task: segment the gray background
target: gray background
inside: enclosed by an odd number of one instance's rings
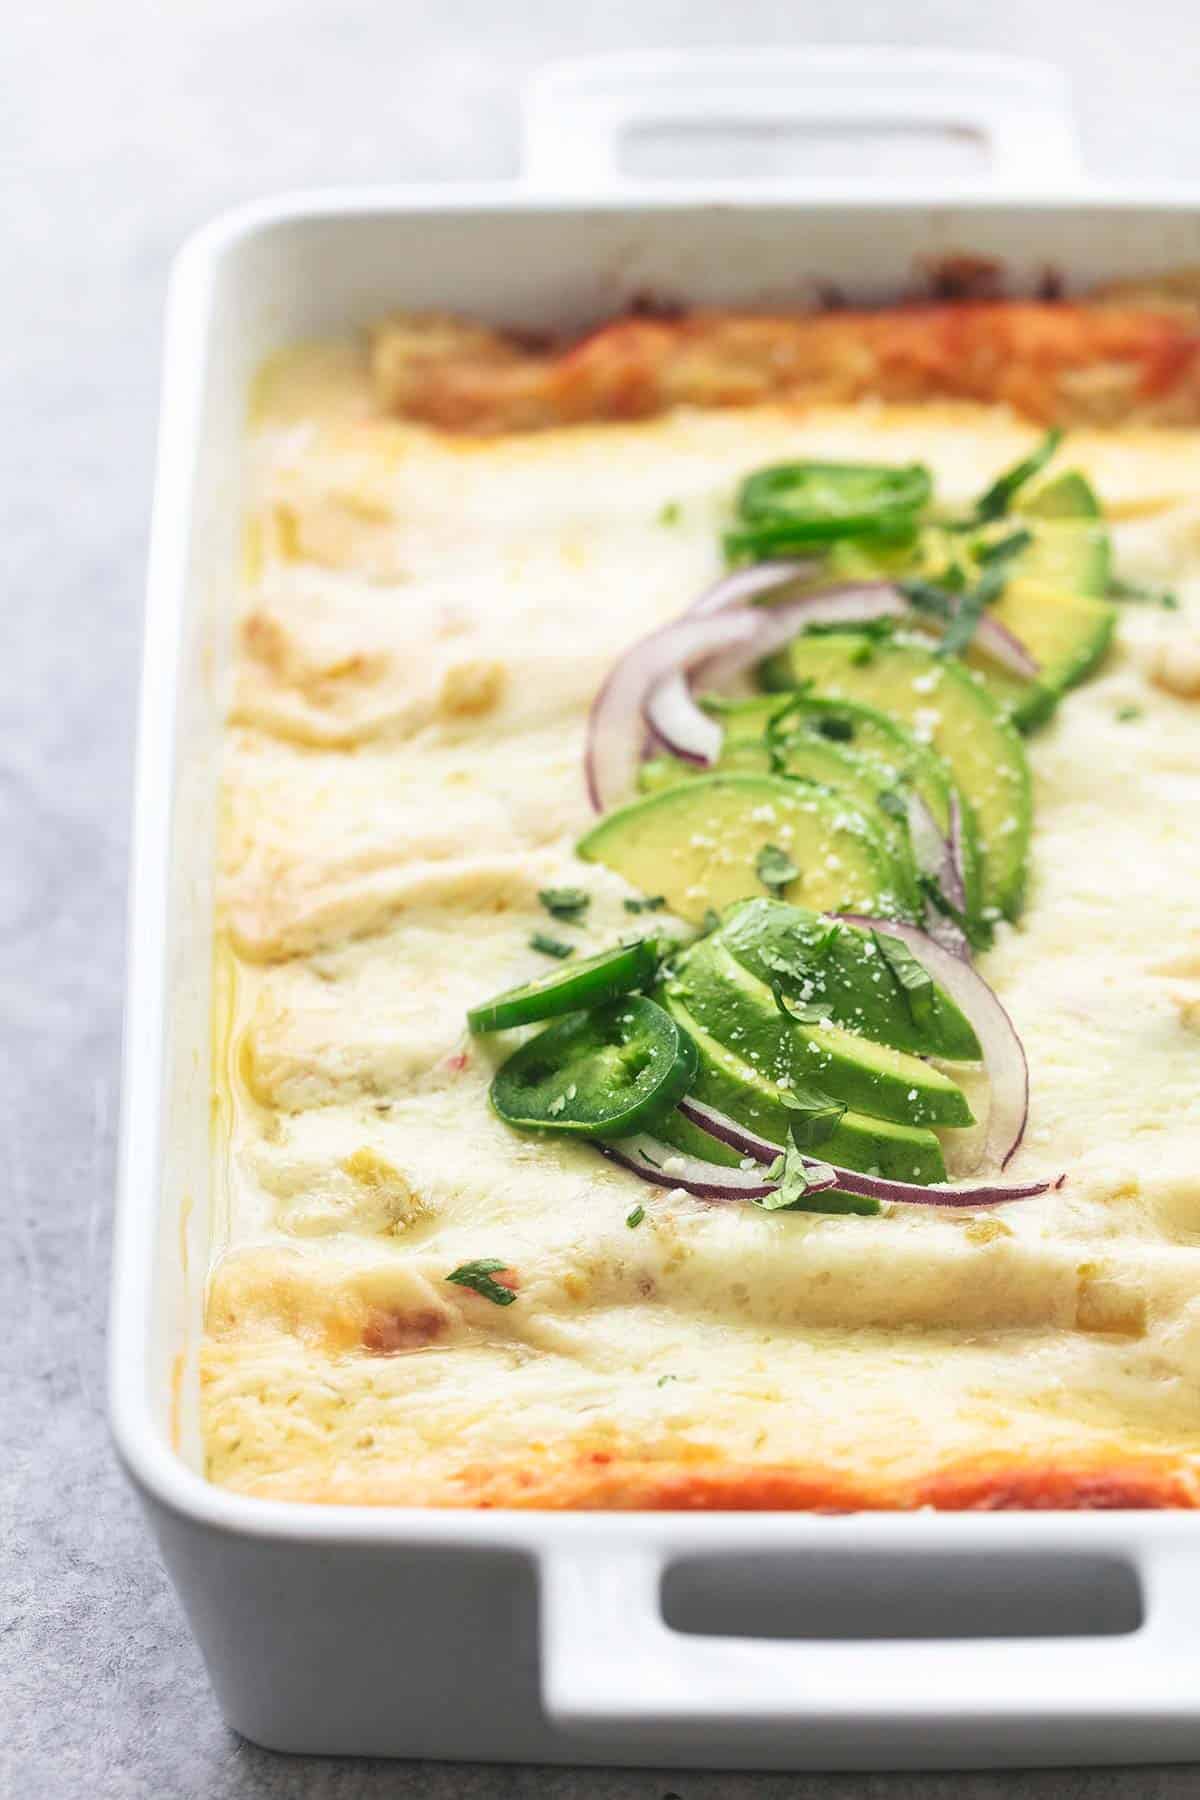
[[[0,1162],[5,1221],[0,1250],[0,1796],[194,1797],[398,1795],[662,1799],[948,1796],[1176,1796],[1200,1792],[1197,1770],[924,1777],[762,1777],[394,1765],[280,1760],[237,1741],[221,1726],[199,1661],[105,1442],[102,1360],[117,1093],[131,742],[164,275],[182,236],[215,211],[288,184],[505,175],[515,173],[517,84],[539,60],[592,50],[692,43],[901,42],[1037,52],[1072,72],[1091,171],[1112,181],[1189,177],[1200,155],[1195,12],[1179,0],[1014,0],[986,8],[966,0],[844,4],[846,0],[619,0],[583,8],[545,0],[121,0],[12,4],[4,11],[0,117],[0,382],[5,632],[0,642]]]

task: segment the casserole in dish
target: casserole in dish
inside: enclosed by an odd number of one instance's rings
[[[272,1469],[250,1468],[250,1481],[234,1468],[215,1471],[255,1496],[204,1489],[170,1453],[158,1424],[152,1434],[147,1413],[148,1395],[132,1378],[142,1321],[151,1321],[150,1392],[162,1391],[171,1353],[193,1351],[196,1306],[211,1224],[200,1201],[212,1191],[206,1177],[207,1136],[202,1105],[197,1104],[205,1089],[203,983],[196,976],[197,950],[203,956],[206,887],[199,851],[209,852],[212,835],[200,829],[213,816],[213,727],[225,696],[195,684],[181,701],[178,728],[183,736],[174,814],[179,843],[188,842],[188,859],[176,858],[172,939],[168,948],[183,979],[173,991],[172,1032],[166,1046],[164,1093],[177,1111],[162,1140],[167,1162],[160,1170],[155,1140],[143,1136],[149,1114],[138,1112],[139,1084],[135,1070],[126,1139],[126,1234],[133,1228],[130,1180],[156,1168],[182,1218],[192,1285],[175,1269],[169,1285],[156,1270],[153,1285],[144,1242],[136,1253],[123,1242],[120,1302],[114,1340],[118,1437],[145,1488],[170,1558],[190,1595],[195,1618],[230,1718],[263,1740],[295,1747],[473,1754],[613,1755],[618,1730],[621,1755],[674,1757],[699,1761],[796,1761],[796,1730],[802,1720],[812,1761],[961,1761],[996,1756],[995,1740],[979,1729],[979,1712],[1012,1722],[1004,1733],[1004,1756],[1105,1754],[1119,1746],[1121,1755],[1160,1754],[1189,1742],[1190,1711],[1172,1697],[1180,1677],[1174,1669],[1174,1621],[1179,1615],[1166,1588],[1177,1587],[1190,1553],[1177,1528],[1187,1522],[1159,1518],[1150,1529],[1118,1512],[1111,1520],[1023,1521],[1019,1536],[1001,1522],[919,1517],[872,1524],[860,1519],[777,1518],[757,1522],[752,1538],[731,1518],[657,1523],[635,1518],[540,1521],[530,1536],[514,1514],[474,1520],[452,1527],[435,1516],[398,1509],[417,1499],[446,1499],[431,1488],[410,1440],[390,1447],[392,1466],[404,1465],[403,1486],[358,1492],[353,1456],[337,1455],[338,1476],[331,1488],[326,1467],[308,1491],[294,1480],[295,1459],[284,1455],[281,1482],[271,1483]],[[196,252],[192,279],[183,281],[184,329],[195,324],[194,307],[214,303],[207,357],[186,378],[186,401],[205,419],[201,466],[195,473],[201,510],[188,537],[190,593],[205,596],[211,610],[193,615],[194,656],[207,650],[210,668],[225,666],[220,620],[227,615],[239,509],[237,470],[227,452],[236,439],[240,398],[263,353],[283,342],[348,327],[397,300],[397,258],[404,251],[399,211],[375,220],[350,209],[319,215],[301,234],[286,223],[235,238],[212,284],[214,266]],[[1006,1588],[1052,1588],[1051,1568],[1066,1572],[1075,1603],[1063,1616],[1075,1632],[1120,1632],[1137,1620],[1122,1601],[1122,1571],[1140,1576],[1148,1623],[1139,1642],[1140,1658],[1133,1676],[1122,1655],[1120,1636],[1081,1642],[1072,1647],[1071,1674],[1062,1675],[1062,1644],[793,1645],[787,1649],[707,1637],[688,1637],[663,1626],[657,1590],[663,1555],[676,1565],[666,1588],[669,1613],[686,1625],[703,1576],[688,1576],[696,1557],[716,1559],[701,1566],[728,1568],[718,1552],[744,1555],[750,1546],[788,1553],[790,1569],[812,1571],[812,1558],[833,1556],[853,1546],[880,1580],[956,1582],[946,1557],[965,1557],[956,1581],[967,1597],[979,1550],[984,1549]],[[487,310],[497,319],[519,318],[533,326],[570,325],[585,311],[611,313],[620,296],[646,283],[660,285],[704,245],[711,279],[690,281],[688,297],[699,303],[758,303],[766,299],[773,259],[782,273],[786,253],[771,232],[791,230],[796,215],[752,203],[705,216],[684,203],[653,209],[653,225],[639,236],[620,208],[529,210],[505,222],[514,228],[505,286]],[[622,486],[616,512],[603,506],[615,485],[637,481],[652,507],[640,513],[628,548],[646,568],[645,543],[663,541],[662,607],[646,624],[679,608],[679,584],[702,576],[702,561],[713,556],[713,533],[693,534],[687,528],[689,499],[716,525],[715,493],[726,499],[740,476],[764,462],[829,457],[863,461],[866,441],[845,419],[730,414],[682,424],[670,419],[621,439],[628,466],[614,470],[604,444],[612,445],[611,426],[575,439],[565,475],[575,492],[594,495],[598,536],[610,536],[613,518],[633,519],[629,485]],[[912,204],[907,210],[842,212],[860,227],[857,238],[896,227],[895,244],[922,227],[930,234],[922,243],[933,250],[955,239],[983,255],[1006,255],[1023,244],[1033,253],[1057,240],[1067,244],[1073,224],[1081,244],[1107,214],[1094,205],[1087,219],[1078,211],[1028,206],[1019,213],[986,205],[956,219]],[[343,885],[334,895],[298,893],[286,860],[261,868],[237,903],[243,952],[264,946],[320,957],[330,950],[321,937],[332,916],[343,927],[366,893],[369,911],[388,882]],[[344,728],[348,709],[336,699],[332,708],[322,702],[338,690],[344,648],[334,644],[332,662],[308,682],[286,680],[297,668],[287,638],[252,611],[248,637],[243,627],[242,672],[254,677],[235,700],[247,730],[261,729],[265,708],[280,707],[288,714],[291,730],[311,738],[314,718],[339,717]],[[276,992],[258,1016],[267,1028],[251,1051],[250,1090],[267,1097],[288,1120],[310,1109],[291,1103],[309,1098],[323,1058],[299,1054],[279,1022],[309,1028],[313,1011]],[[262,1346],[288,1311],[301,1322],[321,1315],[310,1293],[298,1304],[277,1278],[237,1291],[224,1316],[219,1298],[224,1277],[218,1272],[217,1323],[232,1318],[230,1367],[246,1369],[254,1351],[248,1340]],[[425,259],[420,282],[406,276],[404,301],[461,308],[469,215],[461,212],[439,239],[437,220],[414,213],[412,230],[420,230]],[[1030,430],[1008,423],[1006,439],[986,438],[975,470],[966,466],[963,444],[978,442],[978,421],[968,438],[953,427],[941,446],[916,448],[912,438],[897,440],[898,462],[925,454],[952,499],[968,502],[972,477],[990,478],[1011,453],[1019,453],[1030,441]],[[502,1652],[505,1678],[489,1689],[489,1699],[466,1724],[452,1717],[447,1697],[456,1650],[466,1629],[482,1643],[488,1630],[504,1637],[503,1620],[512,1624],[518,1653]],[[1185,222],[1168,244],[1165,209],[1129,208],[1119,215],[1122,255],[1107,258],[1111,276],[1184,262]],[[347,1635],[378,1648],[381,1637],[396,1645],[396,1605],[423,1619],[420,1664],[409,1692],[398,1706],[393,1684],[384,1683],[367,1655],[346,1651]],[[394,1208],[398,1191],[378,1159],[398,1169],[376,1144],[332,1145],[334,1161],[350,1184],[325,1191],[334,1208],[362,1189],[371,1204]],[[550,667],[556,647],[534,628],[521,647],[526,656],[536,648],[547,660],[538,684],[529,684],[531,702],[570,707],[590,693],[603,669],[580,672],[579,657],[567,657]],[[1142,1505],[1147,1498],[1187,1499],[1185,1445],[1150,1445],[1155,1468],[1107,1490],[1109,1504]],[[1128,1296],[1098,1269],[1088,1303],[1098,1330],[1083,1337],[1100,1340],[1106,1396],[1112,1388],[1113,1338],[1129,1339]],[[812,267],[823,276],[854,285],[856,255],[825,208],[806,211]],[[494,468],[484,452],[455,462],[440,478],[460,487],[465,479],[479,517],[521,523],[513,490],[492,494],[488,510],[487,483]],[[543,1691],[548,1719],[533,1690],[529,1559],[535,1542],[546,1545]],[[367,1319],[376,1344],[376,1367],[390,1370],[428,1366],[422,1355],[408,1359],[377,1352],[405,1348],[387,1338],[388,1331],[406,1331],[409,1313],[385,1299],[382,1322]],[[526,484],[544,516],[552,438],[506,445],[505,468],[516,459],[539,471],[536,484]],[[194,1365],[186,1354],[176,1376],[180,1450],[195,1461]],[[294,298],[309,257],[339,273],[325,304],[296,312]],[[152,1042],[160,1019],[163,967],[131,1013],[131,1043]],[[593,1505],[599,1498],[626,1504],[697,1504],[697,1494],[672,1486],[655,1495],[636,1482],[625,1493],[568,1496]],[[283,783],[280,816],[302,835],[325,804],[317,788],[304,794]],[[439,668],[437,693],[471,703],[463,709],[468,719],[493,678],[477,681]],[[625,597],[601,622],[614,635],[607,660],[625,648],[637,622],[637,596]],[[139,957],[153,942],[140,937],[147,910],[158,899],[160,928],[167,918],[162,867],[137,895]],[[607,300],[594,290],[585,309],[582,300],[589,272],[605,266],[606,257],[620,257],[625,266],[618,287]],[[869,1494],[808,1491],[763,1495],[768,1504],[871,1503]],[[759,240],[757,261],[766,278],[730,292],[728,271],[750,240]],[[797,1220],[754,1218],[753,1228],[788,1233],[793,1242],[835,1241],[827,1230],[791,1232]],[[165,511],[183,503],[192,472],[178,462],[166,468]],[[630,891],[615,877],[598,877],[593,905],[612,902],[611,926]],[[495,810],[482,809],[463,826],[426,817],[422,829],[464,829],[482,843]],[[425,518],[431,538],[444,534],[453,511],[443,496],[415,510]],[[502,983],[493,978],[501,958],[490,959],[458,1002],[465,1007]],[[217,1440],[236,1463],[241,1442],[255,1442],[254,1422],[246,1433],[217,1419]],[[842,1242],[864,1243],[863,1233],[879,1228],[873,1219],[835,1220]],[[512,1483],[490,1494],[477,1485],[465,1498],[511,1506],[522,1497]],[[397,1510],[348,1513],[335,1503],[355,1497],[398,1503]],[[181,567],[171,563],[160,536],[156,563],[156,595],[167,577],[178,583]],[[879,1293],[893,1289],[892,1306],[911,1305],[921,1283],[879,1282]],[[142,831],[162,828],[164,795],[149,796],[142,816]],[[1057,1325],[1065,1288],[1055,1289],[1065,1269],[1055,1265],[1049,1272],[1049,1309]],[[275,1200],[295,1193],[294,1170],[272,1167]],[[299,507],[300,531],[328,524],[328,507]],[[474,1124],[463,1125],[457,1112],[438,1136],[444,1145],[458,1133],[468,1147]],[[419,484],[442,455],[423,433]],[[316,1509],[280,1504],[269,1496],[320,1497],[335,1504]],[[356,673],[372,667],[369,644],[355,643],[348,652]],[[622,1363],[622,1332],[604,1347],[608,1360],[602,1377]],[[657,1386],[659,1373],[675,1374],[657,1355],[651,1358],[653,1394],[670,1396],[670,1385]],[[1070,698],[1065,707],[1099,707],[1099,685]],[[421,798],[391,827],[408,842]],[[534,816],[544,831],[547,792],[530,785]],[[1010,1628],[1019,1634],[1054,1628],[1023,1613]],[[462,1243],[462,1262],[509,1247]],[[1053,861],[1067,879],[1079,873],[1071,847]],[[541,1142],[526,1146],[524,1169],[553,1154]],[[599,1384],[592,1378],[589,1391],[566,1397],[566,1407],[593,1404]],[[998,1285],[1023,1305],[1029,1284],[1022,1278]],[[335,989],[346,970],[306,970],[303,979],[322,982],[332,975]],[[368,855],[354,875],[387,869],[388,858]],[[700,1496],[700,1504],[739,1502],[720,1487]],[[1044,1505],[1080,1497],[1048,1487],[1037,1496]],[[370,521],[359,506],[354,557],[360,567],[360,525],[370,538]],[[545,283],[552,262],[562,306],[554,309]],[[911,1486],[899,1504],[923,1504],[935,1496]],[[540,885],[560,887],[564,870],[548,864]],[[877,1390],[873,1403],[881,1412],[895,1404],[896,1391]],[[1146,469],[1129,479],[1126,496],[1145,493]],[[581,584],[586,582],[589,543],[574,557]],[[603,1178],[623,1200],[629,1184],[621,1174]],[[662,513],[678,506],[686,528],[677,533]],[[153,711],[163,704],[163,690],[149,684],[146,705]],[[532,1502],[563,1504],[562,1495],[534,1489]],[[655,451],[637,466],[634,443],[652,441]],[[342,554],[327,541],[304,564]],[[1109,735],[1096,727],[1084,753],[1090,756]],[[1013,280],[1027,279],[1029,263],[1013,257]],[[1154,1490],[1163,1452],[1171,1483]],[[368,971],[364,991],[378,992],[380,967]],[[1022,1028],[1035,1035],[1038,1008],[1031,1004]],[[509,1403],[498,1392],[484,1414],[500,1414]],[[248,833],[248,840],[271,847],[269,828]],[[472,1093],[473,1117],[483,1118],[482,1087]],[[977,1284],[961,1284],[965,1304],[977,1303]],[[745,1591],[755,1589],[754,1569],[741,1564]],[[362,262],[344,255],[355,230]],[[1068,784],[1073,758],[1066,756],[1056,778]],[[1056,959],[1049,948],[1038,966],[1039,980]],[[371,1053],[395,1054],[397,1044],[368,1044]],[[1070,1272],[1072,1304],[1078,1299],[1077,1258]],[[946,1637],[966,1632],[951,1616],[945,1620]],[[1108,475],[1115,502],[1121,498],[1119,471]],[[1015,1548],[1023,1550],[1019,1580],[1009,1557]],[[261,792],[246,784],[262,824]],[[268,434],[268,481],[278,475]],[[680,489],[689,468],[695,481],[694,495]],[[588,520],[569,514],[569,529],[578,533]],[[520,1315],[521,1300],[503,1307],[503,1316]],[[150,654],[172,652],[152,635]],[[913,1635],[929,1635],[914,1616],[908,1621]],[[1000,1323],[1009,1331],[1027,1321],[1007,1316]],[[319,769],[319,753],[305,763],[306,776]],[[751,1635],[771,1629],[759,1613]],[[927,1730],[932,1718],[944,1722],[932,1741]],[[859,1319],[865,1330],[878,1328],[878,1316]],[[1102,489],[1106,474],[1098,464],[1090,469]],[[272,404],[286,406],[285,380]],[[495,566],[495,544],[479,547]],[[658,492],[654,482],[669,477],[670,492]],[[492,1121],[493,1144],[501,1143],[501,1126]],[[478,1293],[465,1304],[494,1305]],[[284,1371],[284,1385],[295,1385],[295,1369]],[[532,760],[539,771],[545,762],[543,747]],[[310,1260],[308,1266],[329,1268],[329,1258]],[[501,955],[513,958],[514,943],[504,942]],[[486,1458],[492,1462],[492,1442],[483,1439]],[[525,1442],[514,1462],[527,1464]],[[227,1221],[215,1219],[219,1243]],[[562,1333],[570,1321],[548,1319]],[[572,678],[582,681],[581,696],[570,688]],[[1054,794],[1046,811],[1053,830]],[[1105,705],[1128,703],[1109,693]],[[294,308],[286,318],[279,316],[283,302]],[[462,1055],[457,1043],[446,1050],[449,1057]],[[527,1186],[536,1187],[541,1177],[527,1174]],[[811,1280],[806,1293],[829,1284]],[[977,1327],[994,1325],[995,1318],[976,1320]],[[363,1431],[370,1436],[376,1423],[368,1418]],[[883,1635],[877,1622],[864,1635]],[[296,476],[303,481],[306,465],[300,460]],[[561,583],[562,555],[553,573]],[[625,1202],[615,1221],[622,1231]],[[969,1691],[972,1707],[963,1710],[963,1697]],[[1106,1481],[1112,1466],[1100,1459]],[[182,1301],[192,1305],[190,1326]],[[851,1705],[847,1683],[858,1689]],[[1147,639],[1147,657],[1159,655]],[[909,420],[908,429],[920,433],[922,426]],[[553,836],[542,839],[557,854]],[[589,1172],[591,1190],[602,1184]],[[327,1555],[312,1552],[323,1541]],[[302,1331],[291,1338],[303,1342]]]
[[[1191,770],[1200,670],[1192,601],[1200,386],[1195,321],[1146,303],[951,305],[811,320],[727,314],[613,324],[563,352],[529,352],[476,324],[402,318],[376,332],[374,356],[320,347],[279,356],[259,381],[249,483],[253,546],[238,626],[223,836],[215,1189],[232,1224],[212,1271],[203,1377],[209,1472],[242,1492],[302,1499],[510,1506],[1192,1504],[1200,1428],[1193,1406],[1197,1103],[1196,779]],[[690,721],[658,719],[658,752],[631,780],[613,769],[608,697],[720,568],[716,537],[736,487],[764,465],[818,497],[734,534],[755,578],[781,571],[765,605],[721,606],[712,630],[783,620],[766,698],[724,711],[712,777],[660,752]],[[854,1218],[810,1193],[802,1218],[736,1205],[755,1142],[788,1143],[781,1107],[828,1101],[830,1136],[806,1119],[804,1146],[877,1181]],[[929,874],[969,916],[958,970],[934,958],[954,923],[918,897],[918,822],[881,812],[923,792],[923,756],[951,788],[979,868]],[[952,1031],[880,1002],[897,940],[851,924],[828,946],[824,921],[846,912],[905,922],[918,971],[955,983],[981,1041],[938,986]],[[1056,419],[1099,412],[987,522],[960,523],[1037,437],[1004,400]],[[956,655],[935,612],[879,613],[905,595],[949,609],[944,570],[972,560],[1004,581]],[[632,1005],[635,1033],[618,1057],[561,1023],[515,1052],[516,1030],[587,1009],[594,1029]],[[698,1064],[644,1099],[619,1078],[670,1034]],[[626,1158],[637,1133],[676,1146],[653,1193],[593,1150]],[[840,955],[858,970],[830,1025],[800,1015]],[[543,1095],[513,1084],[556,1050],[565,1059]],[[481,1018],[488,991],[535,979],[535,990]],[[1016,1023],[988,1038],[989,983]],[[857,484],[859,516],[836,510],[844,484]],[[584,763],[605,812],[594,830]],[[662,953],[633,968],[631,938]]]

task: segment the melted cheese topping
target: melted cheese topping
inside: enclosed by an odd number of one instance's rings
[[[585,927],[549,926],[588,952],[628,929],[621,879],[572,855],[590,816],[580,768],[588,703],[616,656],[712,580],[730,491],[750,467],[797,457],[927,461],[946,500],[964,503],[1029,446],[1029,429],[1002,410],[970,406],[676,413],[653,421],[468,443],[377,416],[357,357],[328,348],[288,354],[264,373],[252,432],[247,561],[225,767],[214,1182],[220,1199],[202,1364],[207,1471],[218,1483],[270,1495],[448,1503],[600,1504],[599,1465],[634,1471],[613,1504],[662,1499],[664,1471],[743,1476],[801,1470],[885,1504],[917,1504],[939,1470],[1081,1461],[1103,1469],[1143,1455],[1186,1470],[1200,1451],[1200,516],[1200,433],[1138,431],[1073,437],[1067,461],[1088,471],[1111,512],[1121,573],[1175,587],[1182,610],[1125,607],[1111,658],[1030,743],[1037,804],[1028,907],[980,965],[1012,1013],[1030,1056],[1033,1109],[1013,1178],[1068,1172],[1063,1189],[990,1215],[781,1216],[648,1188],[581,1145],[519,1137],[491,1115],[486,1087],[506,1047],[466,1036],[467,1005],[546,968],[527,941],[546,921],[538,888],[579,884],[594,896]],[[503,1258],[519,1297],[504,1309],[444,1279],[458,1263]],[[702,1487],[674,1487],[673,1503],[705,1504]]]

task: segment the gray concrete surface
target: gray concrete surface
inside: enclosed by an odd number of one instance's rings
[[[252,1795],[334,1800],[383,1795],[664,1800],[942,1797],[1119,1800],[1200,1794],[1196,1769],[954,1777],[750,1777],[284,1761],[237,1742],[220,1723],[199,1662],[105,1441],[102,1362],[118,1073],[131,738],[164,277],[170,253],[190,228],[220,208],[285,185],[342,180],[504,176],[516,168],[516,85],[539,60],[591,50],[675,43],[897,41],[1037,51],[1074,73],[1091,169],[1121,181],[1190,175],[1200,158],[1193,13],[1178,0],[1015,0],[989,9],[960,0],[859,0],[619,0],[585,9],[527,0],[106,0],[48,0],[4,9],[0,143],[3,619],[0,659],[0,1190],[0,1795],[11,1800],[244,1800]]]

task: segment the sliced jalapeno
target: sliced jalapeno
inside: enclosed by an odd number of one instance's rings
[[[493,1108],[505,1122],[519,1130],[564,1133],[593,1138],[620,1138],[649,1127],[672,1110],[695,1078],[698,1058],[694,1043],[665,1010],[645,997],[625,995],[586,1013],[562,1019],[520,1047],[497,1072],[490,1089]]]
[[[932,496],[930,471],[922,465],[799,462],[771,466],[755,472],[742,483],[736,506],[744,529],[730,534],[734,545],[745,539],[744,548],[776,548],[788,543],[819,543],[847,537],[890,533],[907,528]]]
[[[560,966],[526,984],[510,989],[467,1012],[469,1029],[475,1033],[489,1032],[566,1015],[645,985],[652,978],[659,958],[655,939],[644,939]]]

